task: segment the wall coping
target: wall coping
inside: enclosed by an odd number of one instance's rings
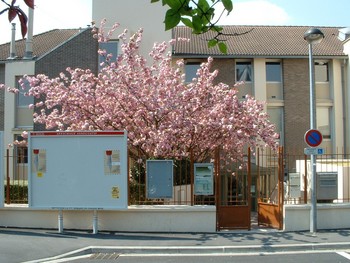
[[[216,212],[216,206],[204,205],[197,205],[193,206],[185,205],[130,205],[127,209],[121,210],[115,209],[117,210],[103,209],[96,211],[103,212],[160,212]],[[37,211],[42,211],[46,212],[53,211],[58,211],[58,209],[49,209],[31,208],[26,204],[14,204],[6,205],[0,208],[0,210],[6,210]],[[86,211],[94,211],[94,209],[63,209],[63,211],[77,211],[81,212]]]

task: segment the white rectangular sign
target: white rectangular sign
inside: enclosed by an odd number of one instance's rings
[[[194,166],[194,189],[195,195],[212,195],[214,194],[213,173],[213,164],[211,163],[195,163]]]
[[[115,131],[79,132],[68,131],[64,132],[33,132],[29,133],[28,141],[29,187],[29,207],[45,209],[89,209],[94,210],[103,209],[118,210],[127,208],[128,201],[127,176],[127,135],[126,131]]]
[[[324,149],[322,148],[304,148],[304,154],[307,155],[320,155],[324,154]]]

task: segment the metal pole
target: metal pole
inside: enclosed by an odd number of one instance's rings
[[[313,154],[310,156],[311,160],[311,180],[310,189],[311,199],[310,222],[310,232],[315,233],[317,232],[317,209],[316,186],[316,155]],[[310,129],[316,129],[316,115],[315,90],[314,69],[312,45],[313,44],[309,43],[309,63],[310,85]]]
[[[8,206],[11,202],[10,193],[11,189],[10,184],[10,178],[9,165],[10,153],[9,149],[6,149],[6,204],[8,204]]]
[[[97,210],[94,210],[93,213],[93,234],[97,234],[98,232],[98,215]]]
[[[64,230],[63,225],[63,212],[64,211],[60,210],[58,212],[58,231],[59,233],[63,233],[63,228]]]

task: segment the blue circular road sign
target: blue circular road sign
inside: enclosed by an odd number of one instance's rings
[[[309,129],[305,134],[304,139],[307,144],[311,147],[315,147],[319,146],[322,142],[322,136],[321,132],[315,129]]]

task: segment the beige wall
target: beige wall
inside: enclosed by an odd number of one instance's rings
[[[115,211],[101,210],[97,211],[97,225],[99,230],[110,231],[149,232],[188,232],[192,233],[201,232],[216,232],[216,210],[215,206],[130,206],[127,210],[119,211]],[[59,229],[58,220],[59,212],[56,210],[41,210],[31,209],[27,207],[17,207],[13,206],[0,209],[0,226],[7,227],[42,228]],[[76,229],[89,230],[93,229],[93,220],[94,212],[85,210],[63,210],[63,229]]]
[[[332,67],[330,68],[331,72],[331,76],[333,76],[333,78],[330,83],[331,83],[330,92],[331,90],[331,98],[333,98],[333,112],[332,112],[334,119],[333,124],[332,122],[333,128],[333,138],[332,142],[333,152],[337,152],[337,149],[343,151],[344,141],[343,128],[345,124],[343,118],[345,113],[343,113],[343,96],[342,85],[341,70],[341,66],[342,60],[333,60]]]
[[[284,112],[284,140],[285,150],[290,151],[294,153],[303,154],[304,148],[308,146],[304,141],[304,136],[306,132],[310,128],[309,101],[310,88],[309,83],[309,76],[308,59],[282,59],[282,70],[283,78],[282,83],[266,83],[266,61],[271,61],[264,58],[254,58],[252,62],[254,78],[253,82],[244,84],[238,87],[239,92],[238,94],[239,98],[248,93],[254,95],[256,99],[267,102],[267,108],[283,108]],[[344,118],[343,107],[342,74],[343,60],[334,59],[329,61],[330,80],[329,83],[316,83],[317,106],[331,107],[331,119],[332,139],[325,139],[320,147],[326,148],[328,153],[343,149],[344,143]],[[215,58],[213,65],[213,69],[218,69],[219,73],[216,82],[222,82],[231,85],[235,84],[235,59],[222,58]]]
[[[317,204],[317,226],[318,230],[325,229],[335,229],[350,228],[350,220],[343,220],[350,217],[350,204]],[[284,225],[283,227],[284,231],[306,231],[310,229],[310,205],[284,205]]]
[[[152,4],[147,0],[129,0],[125,1],[105,0],[92,0],[92,19],[97,23],[95,24],[99,27],[101,20],[105,18],[107,19],[107,26],[110,26],[117,22],[121,24],[115,36],[120,33],[126,28],[129,30],[131,35],[141,28],[144,29],[141,53],[146,57],[153,46],[154,42],[158,42],[169,41],[171,38],[171,31],[165,31],[164,23],[163,23],[166,10],[161,4],[161,2]]]
[[[15,96],[13,93],[5,92],[5,110],[6,114],[5,114],[4,137],[4,144],[6,148],[8,144],[13,143],[14,134],[21,134],[22,130],[18,129],[16,131],[16,121],[15,116],[16,116],[15,112],[16,108],[15,100]],[[34,61],[21,61],[17,62],[11,62],[6,64],[5,86],[16,87],[15,80],[16,76],[22,76],[26,74],[30,75],[34,73],[34,69],[35,65]],[[26,115],[28,116],[32,115],[32,110],[27,109],[23,109]],[[33,123],[31,118],[31,128],[26,122],[24,126],[28,126],[24,130],[32,129]]]

